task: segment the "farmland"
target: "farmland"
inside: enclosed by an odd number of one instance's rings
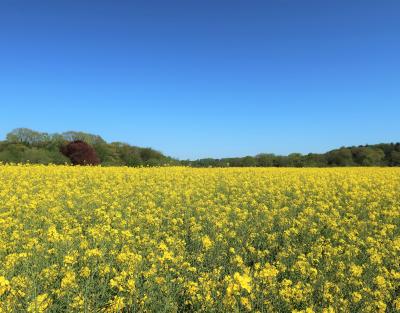
[[[327,312],[400,312],[400,168],[327,168],[323,169],[255,168],[197,169],[180,167],[151,168],[50,166],[38,165],[0,165],[0,312]]]

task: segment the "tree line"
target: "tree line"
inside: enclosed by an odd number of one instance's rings
[[[293,153],[286,156],[271,154],[259,154],[255,156],[248,156],[236,158],[230,158],[214,159],[210,158],[191,161],[182,161],[183,164],[195,167],[332,167],[355,166],[400,166],[400,143],[381,143],[383,144],[343,147],[321,154],[311,153],[307,154]]]
[[[400,166],[400,143],[387,143],[347,147],[343,147],[320,154],[311,153],[307,154],[293,153],[286,156],[265,153],[254,156],[215,159],[211,158],[192,160],[179,160],[169,157],[154,149],[134,146],[120,142],[107,143],[101,136],[82,132],[71,131],[60,133],[50,134],[36,131],[26,128],[17,128],[6,135],[6,139],[0,142],[0,162],[9,163],[15,163],[70,164],[70,160],[60,152],[60,147],[71,141],[81,140],[92,146],[95,150],[101,164],[105,166],[148,166],[181,165],[195,167],[322,167],[345,166]]]
[[[36,131],[26,128],[17,128],[6,135],[6,139],[0,142],[0,162],[9,163],[24,163],[55,164],[71,164],[70,159],[63,155],[60,149],[65,143],[81,140],[92,146],[95,150],[101,164],[107,166],[148,166],[179,165],[178,161],[164,155],[160,152],[153,149],[134,146],[120,142],[107,143],[101,136],[83,132],[71,131],[60,133],[50,134]]]

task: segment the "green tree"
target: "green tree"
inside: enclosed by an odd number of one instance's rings
[[[47,133],[39,132],[26,128],[18,128],[11,131],[11,132],[6,135],[6,139],[8,142],[15,143],[22,143],[32,145],[51,140],[50,139],[50,137]]]
[[[34,147],[24,151],[23,155],[21,157],[24,162],[46,164],[54,163],[53,160],[51,153],[48,150],[40,149]]]
[[[303,158],[302,154],[298,153],[292,153],[287,156],[287,161],[289,166],[298,167],[303,167],[304,165]]]
[[[255,158],[251,156],[246,156],[241,159],[240,163],[242,167],[253,167],[257,165],[257,163],[256,158]]]
[[[64,132],[60,135],[62,136],[64,140],[69,141],[81,140],[89,144],[90,145],[94,145],[100,143],[106,143],[104,139],[101,136],[83,132],[69,131],[65,132]]]
[[[354,160],[358,165],[367,166],[374,166],[381,165],[385,156],[385,154],[381,149],[369,147],[360,147],[362,148],[357,148],[353,150]]]
[[[257,166],[264,167],[269,167],[273,166],[275,156],[274,154],[270,154],[262,153],[264,154],[259,154],[256,156]]]
[[[400,166],[400,151],[397,151],[395,150],[391,152],[391,165],[396,166]]]
[[[144,164],[144,162],[141,156],[141,152],[139,148],[130,146],[126,144],[120,144],[118,148],[118,153],[119,157],[124,164],[128,166],[139,166]]]
[[[336,150],[330,151],[327,155],[328,164],[330,165],[337,166],[349,166],[354,165],[351,149],[347,148],[341,148]]]

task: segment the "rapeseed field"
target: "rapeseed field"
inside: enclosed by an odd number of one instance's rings
[[[46,166],[34,165],[0,165],[0,312],[330,312],[400,312],[400,168],[265,169],[255,168],[230,169],[150,168]]]

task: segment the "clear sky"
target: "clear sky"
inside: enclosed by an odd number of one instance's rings
[[[234,0],[145,0],[141,1],[93,0],[0,0],[0,139],[13,128],[25,127],[48,132],[78,130],[98,134],[108,141],[122,141],[136,145],[153,147],[169,155],[183,159],[192,158],[254,155],[261,152],[284,154],[292,152],[322,152],[344,145],[400,141],[400,1],[338,0],[333,1],[281,0],[272,1]]]

